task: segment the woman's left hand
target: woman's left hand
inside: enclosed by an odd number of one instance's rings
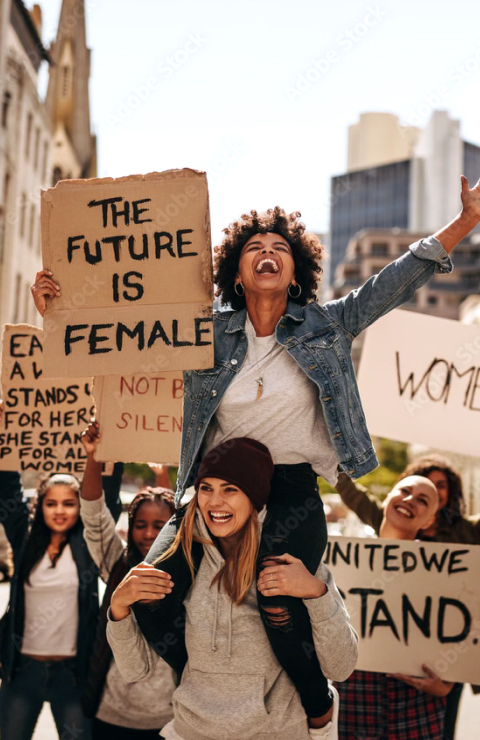
[[[461,178],[461,197],[463,208],[463,212],[467,215],[479,221],[480,219],[480,178],[472,189],[470,189],[468,179],[462,175]]]
[[[453,686],[453,682],[448,682],[444,681],[425,664],[422,666],[422,670],[427,674],[425,678],[420,678],[409,676],[402,674],[389,674],[415,688],[436,697],[444,697],[450,692]]]
[[[327,591],[326,585],[319,579],[310,573],[301,560],[287,553],[280,556],[270,558],[265,560],[266,567],[262,570],[257,582],[258,590],[265,596],[272,596],[285,595],[303,599],[318,598],[324,595]]]

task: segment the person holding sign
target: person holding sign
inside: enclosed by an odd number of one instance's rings
[[[101,472],[102,464],[94,461],[94,453],[100,438],[100,430],[97,422],[92,422],[81,437],[87,456],[86,468],[81,490],[81,515],[84,526],[84,536],[90,553],[99,570],[100,576],[107,586],[100,613],[100,620],[83,699],[84,711],[92,718],[92,740],[128,740],[158,738],[160,729],[173,717],[171,701],[176,684],[176,676],[170,667],[161,659],[156,662],[154,670],[143,680],[133,685],[127,683],[119,672],[106,639],[107,614],[112,594],[129,570],[144,559],[157,535],[174,512],[173,492],[166,489],[150,489],[138,493],[129,505],[127,547],[115,530],[115,522],[106,505],[102,490]]]
[[[340,695],[339,740],[356,740],[360,737],[377,737],[399,740],[410,738],[417,740],[442,740],[447,696],[455,684],[443,681],[426,665],[422,665],[425,677],[414,677],[397,674],[393,675],[356,670],[345,683],[336,685]],[[378,537],[387,539],[414,540],[419,532],[427,530],[432,524],[438,509],[439,497],[435,485],[428,478],[414,475],[400,480],[384,501],[383,515]]]
[[[280,595],[301,599],[312,625],[313,641],[304,645],[304,652],[318,656],[324,675],[344,681],[354,668],[357,655],[357,637],[350,625],[345,607],[328,568],[322,562],[318,567],[308,568],[298,559],[282,551],[282,565],[273,564],[266,568],[255,585],[256,563],[260,545],[260,528],[269,494],[274,465],[268,450],[264,445],[248,438],[238,438],[216,447],[203,458],[195,484],[195,495],[186,508],[176,539],[156,564],[160,567],[171,554],[181,549],[192,573],[197,565],[193,545],[202,547],[203,556],[191,588],[185,598],[187,662],[179,687],[173,695],[174,720],[161,730],[166,740],[206,740],[228,736],[232,740],[309,740],[309,730],[300,699],[291,681],[276,659],[265,633],[257,604],[256,585],[267,600]],[[112,596],[107,633],[119,670],[127,681],[140,681],[153,672],[160,659],[140,631],[131,611],[132,604],[145,599],[159,602],[182,592],[166,572],[144,563],[129,572]],[[164,624],[167,631],[174,625]]]
[[[30,740],[44,702],[50,702],[59,737],[64,737],[66,727],[75,727],[84,740],[90,738],[90,722],[84,715],[81,704],[81,687],[86,676],[97,625],[98,611],[97,571],[84,542],[79,511],[79,480],[68,474],[56,474],[44,480],[38,489],[30,523],[28,506],[23,494],[20,475],[16,472],[0,471],[0,502],[4,516],[2,520],[14,554],[14,574],[12,578],[9,607],[2,621],[0,648],[2,683],[0,691],[0,734],[3,740]],[[104,481],[109,507],[118,508],[118,494],[122,468],[117,468],[115,475]]]
[[[480,515],[469,517],[464,516],[465,507],[462,480],[459,474],[447,459],[436,453],[416,459],[408,465],[399,478],[415,475],[424,476],[433,482],[437,489],[439,500],[439,507],[431,526],[418,532],[417,537],[422,540],[441,542],[460,543],[470,545],[480,545]],[[346,474],[340,474],[337,483],[336,488],[345,504],[356,513],[358,517],[378,534],[384,518],[384,509],[376,497],[370,494],[365,487],[353,482]],[[456,683],[448,695],[443,740],[454,740],[455,726],[463,685]],[[480,691],[480,687],[474,687],[476,694]]]
[[[225,230],[226,237],[216,251],[214,278],[221,301],[234,309],[214,314],[215,362],[213,368],[184,372],[184,408],[181,457],[177,485],[177,504],[196,476],[202,457],[216,445],[241,435],[259,440],[269,448],[276,466],[260,552],[258,576],[266,559],[280,555],[286,549],[305,563],[320,562],[326,544],[327,530],[317,486],[318,474],[335,485],[338,468],[355,479],[374,469],[378,463],[366,424],[350,353],[353,339],[381,316],[409,300],[435,273],[449,273],[453,267],[448,253],[480,221],[480,181],[471,190],[466,178],[462,178],[462,213],[433,236],[414,243],[406,253],[347,296],[320,306],[315,300],[324,249],[315,235],[307,233],[296,212],[288,215],[278,207],[263,214],[251,211]],[[296,686],[312,728],[318,729],[330,723],[334,700],[317,660],[307,658],[301,644],[313,641],[304,605],[299,599],[281,597],[268,601],[259,591],[258,598],[266,632],[276,656]],[[145,634],[152,644],[164,641],[153,610],[138,604],[134,611]],[[180,551],[161,565],[187,593],[191,582]],[[163,535],[147,558],[151,564],[175,538],[179,519],[169,525],[170,541]],[[167,609],[168,597],[158,610]]]

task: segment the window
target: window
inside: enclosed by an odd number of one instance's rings
[[[27,199],[24,191],[21,196],[20,211],[20,236],[24,237],[25,230],[26,208],[26,201]]]
[[[42,181],[45,185],[46,184],[47,172],[48,150],[48,141],[44,141],[43,151],[42,172]]]
[[[408,249],[410,245],[408,244],[399,244],[397,248],[399,254],[404,254]]]
[[[37,126],[35,134],[34,155],[34,169],[37,170],[38,164],[39,155],[40,135],[40,128],[38,127]]]
[[[24,299],[23,322],[28,323],[28,318],[31,298],[30,293],[30,287],[27,282],[25,286]]]
[[[383,268],[383,266],[381,265],[373,265],[371,269],[372,271],[371,273],[373,277],[373,275],[377,275]]]
[[[372,255],[381,256],[388,256],[388,244],[386,243],[372,243],[371,252]]]
[[[36,214],[35,209],[35,205],[32,203],[30,206],[30,213],[29,236],[29,246],[33,247],[34,231],[34,227]]]
[[[427,304],[432,305],[437,305],[438,301],[438,300],[437,296],[429,295],[427,298]]]
[[[11,93],[5,90],[3,98],[1,115],[2,127],[7,129],[8,121],[8,112],[10,107],[11,99]]]
[[[31,134],[33,118],[32,113],[29,113],[27,117],[26,133],[25,146],[25,157],[28,158],[30,151],[30,146]]]
[[[62,172],[60,167],[56,166],[54,169],[53,174],[53,186],[55,186],[57,182],[63,179],[63,177]]]
[[[16,277],[15,290],[15,301],[14,310],[13,323],[19,323],[19,307],[20,301],[21,279],[21,274],[17,273]]]
[[[69,97],[71,93],[71,69],[68,65],[62,66],[62,78],[61,83],[62,87],[61,92],[61,96],[65,99]]]

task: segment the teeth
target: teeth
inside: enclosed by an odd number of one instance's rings
[[[398,512],[407,516],[412,519],[412,515],[410,511],[401,506],[398,506],[397,509]]]
[[[210,512],[210,517],[215,521],[224,522],[228,520],[232,517],[232,514],[230,514],[222,512]]]
[[[255,271],[259,272],[264,264],[268,263],[272,265],[274,269],[274,272],[278,272],[279,269],[278,266],[274,260],[268,258],[264,258],[266,259],[261,260],[257,266]]]

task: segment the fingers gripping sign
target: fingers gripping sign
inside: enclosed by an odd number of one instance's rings
[[[152,565],[143,562],[131,569],[113,593],[111,603],[111,616],[114,621],[120,621],[130,614],[130,606],[136,602],[146,603],[162,599],[171,592],[174,585],[170,575],[164,571],[158,570]]]
[[[264,560],[265,566],[257,581],[258,590],[265,596],[274,596],[285,595],[304,599],[317,598],[325,594],[327,589],[324,583],[315,576],[311,574],[301,560],[287,553],[280,556]]]
[[[81,434],[81,440],[85,450],[88,456],[94,455],[98,444],[100,440],[100,428],[98,423],[95,419],[91,419],[90,423],[86,430]]]
[[[53,278],[53,274],[50,270],[44,269],[36,274],[35,281],[31,288],[31,292],[37,309],[41,316],[44,316],[47,304],[46,303],[46,297],[53,298],[60,296],[60,287]]]

